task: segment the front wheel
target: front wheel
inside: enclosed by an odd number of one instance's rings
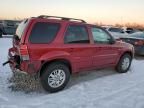
[[[63,89],[64,89],[68,82],[70,78],[70,73],[69,68],[65,65],[61,63],[53,63],[51,64],[44,69],[43,73],[40,78],[41,79],[41,83],[44,89],[49,92],[54,93],[52,92],[57,92]]]
[[[129,54],[124,54],[120,59],[118,65],[117,63],[116,70],[120,73],[126,73],[129,69],[131,65],[132,59],[131,55]]]

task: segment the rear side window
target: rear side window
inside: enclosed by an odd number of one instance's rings
[[[29,39],[31,43],[36,43],[37,44],[38,43],[40,44],[51,43],[49,42],[53,41],[57,34],[59,30],[60,26],[60,24],[56,23],[51,23],[39,22],[35,24],[31,32],[30,37]]]
[[[67,30],[64,38],[64,42],[67,43],[89,43],[89,39],[87,30],[85,26],[77,25],[70,25]]]

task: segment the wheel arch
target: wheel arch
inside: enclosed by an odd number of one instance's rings
[[[134,57],[133,53],[130,51],[126,51],[122,53],[117,61],[116,65],[117,67],[117,65],[121,59],[125,54],[129,54],[132,58]]]
[[[68,66],[69,70],[70,70],[70,74],[72,74],[72,66],[70,61],[69,60],[60,58],[61,59],[56,59],[48,61],[42,61],[42,65],[39,71],[39,75],[40,77],[43,73],[43,70],[52,63],[61,63],[67,66]]]
[[[133,58],[134,55],[133,54],[131,51],[125,51],[121,56],[120,58],[126,54],[128,54]]]

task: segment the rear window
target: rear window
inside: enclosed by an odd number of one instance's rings
[[[60,26],[60,24],[56,23],[51,23],[39,22],[35,24],[31,32],[30,37],[29,39],[31,43],[37,43],[41,44],[50,43],[52,40],[53,42],[53,40],[56,36],[59,30]]]
[[[27,19],[23,21],[19,24],[19,25],[16,31],[16,35],[20,38],[18,39],[21,39],[21,37],[28,23],[28,19]]]
[[[7,26],[15,26],[15,22],[13,21],[6,21]]]

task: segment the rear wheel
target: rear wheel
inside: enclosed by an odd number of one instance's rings
[[[120,73],[126,73],[129,69],[131,65],[132,59],[132,58],[130,54],[124,54],[119,61],[118,65],[116,66],[116,70]]]
[[[46,67],[42,73],[43,73],[40,78],[41,79],[41,83],[44,89],[49,92],[54,93],[52,92],[57,92],[63,89],[64,89],[68,82],[70,78],[70,73],[69,68],[65,65],[61,63],[54,63],[50,64],[50,65]]]

